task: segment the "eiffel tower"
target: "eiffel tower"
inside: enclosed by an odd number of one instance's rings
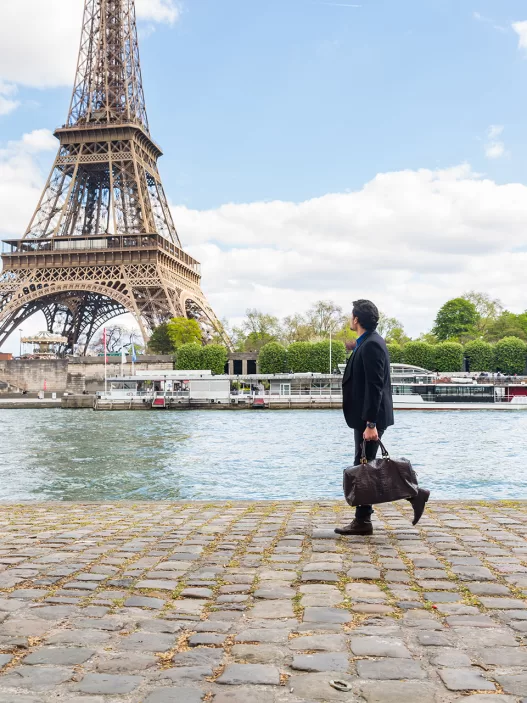
[[[4,242],[3,271],[0,280],[0,345],[32,315],[40,310],[45,316],[48,330],[68,338],[64,351],[86,353],[88,345],[98,328],[117,315],[131,312],[138,324],[146,344],[154,327],[174,316],[196,319],[200,324],[205,342],[217,332],[229,347],[230,342],[202,292],[200,263],[183,251],[158,172],[157,159],[163,154],[150,135],[142,83],[134,0],[85,0],[83,27],[75,82],[67,123],[54,132],[61,144],[42,196],[23,238]]]

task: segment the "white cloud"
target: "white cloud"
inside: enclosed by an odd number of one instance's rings
[[[492,159],[498,159],[505,155],[505,147],[503,142],[492,142],[494,143],[487,144],[485,148],[485,154],[487,158]]]
[[[488,159],[498,159],[506,155],[505,146],[504,142],[498,139],[502,134],[505,128],[501,125],[491,125],[488,129],[486,134],[487,140],[485,144],[485,154]]]
[[[147,20],[160,23],[174,24],[180,18],[181,12],[181,7],[179,3],[174,0],[136,0],[136,10],[138,19]]]
[[[49,130],[41,129],[25,134],[20,141],[10,142],[4,147],[0,149],[0,211],[2,215],[0,222],[0,234],[15,237],[21,236],[25,231],[32,213],[37,204],[43,184],[43,176],[35,157],[41,152],[54,151],[57,147],[58,143]]]
[[[487,135],[489,140],[493,140],[500,136],[503,132],[504,130],[504,126],[502,125],[492,125],[488,128]]]
[[[523,291],[527,257],[527,186],[515,183],[500,185],[475,173],[466,164],[443,170],[410,170],[379,174],[358,191],[328,194],[299,203],[282,201],[227,204],[215,210],[198,211],[179,206],[173,207],[174,217],[186,250],[203,263],[203,288],[218,316],[238,320],[248,307],[256,307],[281,316],[306,309],[317,299],[334,299],[347,309],[356,297],[371,297],[389,314],[400,318],[413,335],[431,327],[436,311],[444,301],[469,289],[480,289],[502,299],[508,308],[521,312],[526,306]],[[44,175],[36,160],[47,150],[50,162],[55,146],[51,133],[39,129],[0,149],[0,236],[17,237],[25,230],[43,187]],[[42,321],[28,322],[28,329],[41,329]]]
[[[43,88],[73,85],[81,29],[84,4],[83,0],[24,0],[16,2],[0,1],[0,81],[32,87]],[[137,0],[137,14],[140,19],[152,22],[173,24],[180,17],[180,6],[176,0]]]
[[[527,21],[520,21],[512,24],[513,29],[519,37],[518,49],[527,51]]]
[[[7,115],[18,107],[18,101],[11,99],[17,94],[17,87],[12,84],[6,83],[0,80],[0,116]]]
[[[473,12],[473,18],[479,22],[492,25],[493,29],[494,29],[500,32],[505,33],[508,31],[506,27],[495,23],[493,19],[483,15],[478,12]]]
[[[303,203],[281,202],[224,205],[216,210],[200,212],[181,207],[172,208],[179,232],[190,253],[203,262],[203,287],[220,317],[240,318],[247,307],[257,307],[279,315],[305,310],[318,298],[334,298],[347,309],[354,298],[371,296],[386,312],[403,320],[414,335],[430,327],[439,305],[469,288],[483,289],[500,298],[511,308],[521,310],[526,306],[521,292],[527,257],[524,234],[527,223],[527,187],[517,184],[499,185],[472,172],[468,164],[441,171],[420,170],[380,174],[357,192],[329,194]]]

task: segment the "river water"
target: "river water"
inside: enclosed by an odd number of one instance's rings
[[[38,409],[34,410],[0,410],[0,500],[74,500],[269,499],[338,498],[342,496],[342,469],[352,463],[352,432],[344,425],[341,410],[141,412],[104,412]],[[410,457],[419,475],[420,483],[432,489],[434,499],[527,499],[527,412],[474,411],[452,412],[403,411],[396,414],[396,426],[388,431],[384,441],[393,456]]]

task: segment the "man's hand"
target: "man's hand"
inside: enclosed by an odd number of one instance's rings
[[[367,427],[364,432],[363,435],[364,440],[369,441],[379,441],[379,437],[377,428],[369,428]]]

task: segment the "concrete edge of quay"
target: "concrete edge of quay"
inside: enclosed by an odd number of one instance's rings
[[[0,500],[0,508],[4,508],[20,506],[28,507],[43,506],[67,507],[90,505],[98,506],[111,505],[131,506],[136,505],[167,505],[182,506],[186,505],[209,506],[225,506],[286,505],[291,506],[300,505],[325,507],[339,505],[343,505],[347,507],[344,498],[297,499],[277,498],[275,499],[256,499],[252,500],[224,499],[220,500],[208,499],[152,500],[136,500],[124,499],[92,501],[65,500],[57,501],[36,499],[32,500],[6,501]],[[435,499],[432,496],[426,506],[452,506],[458,508],[463,505],[485,507],[503,507],[509,509],[527,506],[527,499]],[[379,507],[392,505],[392,503],[379,504]],[[397,501],[398,504],[404,501]]]

